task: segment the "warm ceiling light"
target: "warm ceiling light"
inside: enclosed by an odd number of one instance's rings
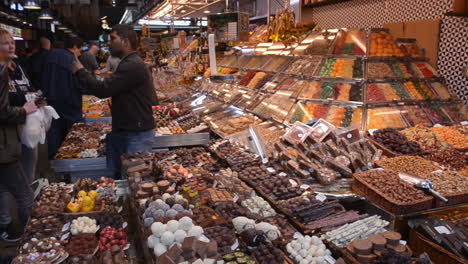
[[[210,10],[206,10],[204,11],[202,12],[206,14],[210,13]]]
[[[184,10],[181,10],[181,13],[186,13],[188,11]]]
[[[64,26],[60,26],[56,29],[63,30],[68,30],[68,28]]]
[[[24,9],[29,9],[36,10],[41,9],[40,5],[39,4],[36,0],[28,0],[30,1],[26,1],[24,5]]]
[[[43,9],[40,14],[39,17],[39,19],[44,20],[52,20],[53,18],[52,14],[50,10],[50,9],[46,8],[48,9]]]

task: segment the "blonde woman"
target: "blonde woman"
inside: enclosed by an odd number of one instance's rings
[[[21,146],[18,136],[18,125],[24,124],[27,115],[36,111],[37,108],[34,102],[26,102],[26,94],[33,91],[29,81],[21,67],[14,62],[15,56],[15,42],[11,34],[7,30],[0,29],[0,56],[2,59],[0,73],[0,135],[3,140],[0,143],[0,238],[9,242],[13,242],[18,241],[31,213],[33,200],[33,193],[30,185],[37,161],[37,148],[32,150],[24,146]],[[10,215],[9,194],[13,195],[16,200],[18,208],[19,222],[20,230],[14,228],[12,224],[12,220]]]

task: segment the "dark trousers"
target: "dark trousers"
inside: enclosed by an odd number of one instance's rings
[[[121,156],[126,153],[147,152],[151,152],[153,146],[155,130],[149,130],[147,131],[138,132],[124,131],[113,131],[106,136],[106,143],[107,167],[119,173],[121,169]]]
[[[75,122],[61,118],[57,119],[54,119],[51,124],[51,126],[48,132],[47,131],[48,147],[48,156],[49,160],[53,160],[70,129]]]
[[[19,162],[8,164],[0,164],[0,192],[8,192],[15,198],[17,206],[19,221],[19,225],[23,228],[25,227],[31,214],[34,197],[32,189],[30,185],[30,180],[24,172]],[[3,211],[0,211],[0,228],[6,228],[12,221],[9,211],[6,215]],[[10,206],[4,203],[9,203],[11,199],[2,199],[0,202],[0,208],[9,210]],[[7,198],[6,196],[2,196]]]

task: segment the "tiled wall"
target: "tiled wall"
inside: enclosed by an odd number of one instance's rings
[[[464,73],[468,63],[468,18],[458,17],[448,17],[444,15],[452,9],[453,0],[352,0],[352,1],[316,8],[304,8],[302,14],[302,21],[306,22],[313,21],[317,23],[323,28],[340,28],[344,27],[353,28],[357,27],[362,28],[381,27],[385,24],[390,23],[435,19],[441,19],[442,21],[437,68],[440,74],[446,78],[449,88],[456,92],[468,104],[468,80]]]

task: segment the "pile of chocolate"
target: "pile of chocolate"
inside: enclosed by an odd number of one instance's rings
[[[423,152],[420,146],[417,142],[412,141],[408,141],[406,137],[397,130],[393,128],[383,128],[385,129],[380,129],[374,132],[372,138],[390,150],[398,154],[413,154],[415,155],[420,154]]]
[[[166,264],[171,264],[180,263],[186,261],[190,263],[197,261],[198,259],[203,260],[211,259],[212,260],[216,260],[220,259],[218,252],[218,247],[216,241],[204,242],[199,240],[195,237],[188,237],[184,239],[182,244],[180,245],[176,243],[168,251],[157,258],[157,263]]]
[[[401,238],[401,234],[396,232],[388,231],[386,232],[380,233],[369,236],[367,239],[357,240],[352,242],[347,245],[347,251],[351,253],[357,260],[360,263],[366,264],[367,263],[376,263],[379,257],[383,257],[387,254],[391,254],[403,256],[409,260],[411,260],[412,251],[405,245],[400,243]]]

